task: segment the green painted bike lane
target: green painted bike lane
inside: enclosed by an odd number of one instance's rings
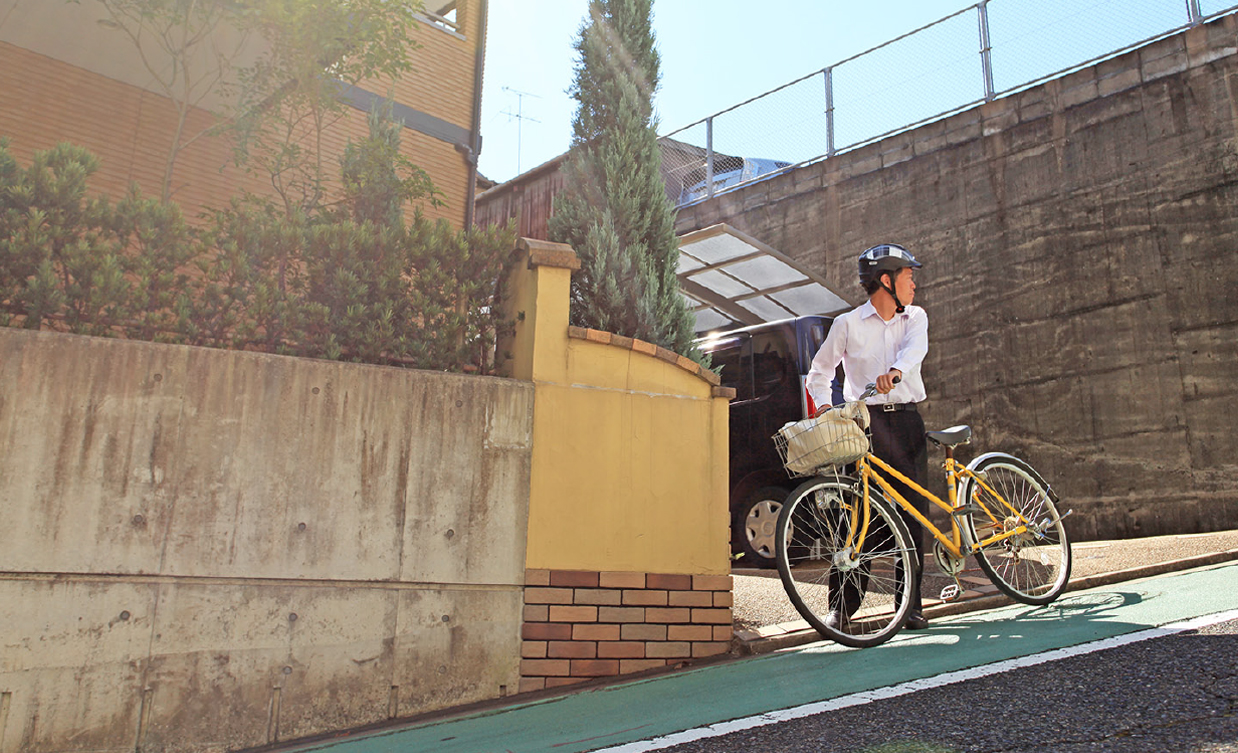
[[[887,643],[871,649],[850,649],[828,642],[598,688],[456,718],[293,747],[288,750],[340,753],[532,753],[536,752],[577,753],[661,736],[684,730],[818,702],[950,672],[1141,631],[1182,620],[1238,609],[1238,562],[1066,594],[1046,607],[1015,605],[934,621],[926,632],[903,632]]]

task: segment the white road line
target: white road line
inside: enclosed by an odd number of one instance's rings
[[[1153,638],[1163,637],[1228,621],[1238,619],[1238,610],[1229,610],[1128,634],[961,670],[948,672],[887,687],[851,694],[828,700],[724,722],[675,733],[657,738],[598,750],[594,753],[642,753],[749,729],[805,717],[955,683],[1126,645]]]

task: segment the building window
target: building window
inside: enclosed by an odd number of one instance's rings
[[[440,0],[430,0],[420,14],[427,23],[454,34],[463,37],[463,33],[461,29],[462,21],[459,16],[459,0],[451,0],[447,3]]]

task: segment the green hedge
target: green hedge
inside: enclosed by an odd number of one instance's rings
[[[375,222],[341,210],[289,215],[282,207],[250,195],[207,214],[199,225],[188,224],[177,206],[143,197],[136,187],[114,205],[107,198],[87,196],[87,182],[99,161],[85,149],[66,143],[36,154],[28,169],[20,166],[0,138],[0,325],[442,370],[490,372],[496,331],[503,325],[493,303],[515,235],[511,228],[457,231],[445,221],[429,221],[418,212],[410,221]]]

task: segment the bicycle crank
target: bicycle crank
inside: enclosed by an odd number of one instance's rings
[[[965,558],[960,556],[956,557],[945,548],[940,541],[935,541],[933,548],[934,559],[938,568],[942,573],[953,577],[963,570],[965,565]]]

